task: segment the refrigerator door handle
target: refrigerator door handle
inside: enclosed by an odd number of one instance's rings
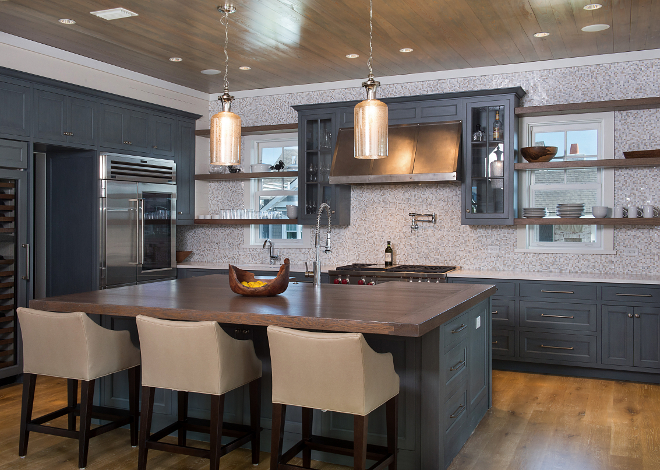
[[[30,245],[28,244],[22,244],[22,247],[26,249],[26,274],[21,278],[24,280],[30,281]]]
[[[144,216],[145,218],[144,209],[144,198],[139,199],[140,208],[138,216],[140,227],[140,236],[138,244],[138,248],[140,251],[140,265],[144,265],[145,237],[144,239],[145,225]]]
[[[139,212],[139,203],[140,199],[128,199],[129,203],[135,202],[136,206],[135,210],[136,212],[136,232],[135,230],[136,238],[136,242],[135,251],[136,255],[135,260],[135,264],[138,265],[140,264],[140,255],[139,251],[140,241],[140,235]]]

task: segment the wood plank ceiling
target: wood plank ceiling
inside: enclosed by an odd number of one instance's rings
[[[486,66],[660,48],[660,0],[599,0],[603,7],[592,11],[583,10],[587,0],[374,0],[374,72],[377,77],[392,75]],[[22,37],[205,92],[213,93],[222,91],[222,75],[207,76],[199,72],[204,69],[224,70],[222,44],[224,37],[216,2],[203,0],[0,0],[0,31]],[[236,0],[237,12],[230,16],[230,91],[362,78],[366,78],[369,0]],[[92,16],[90,11],[122,7],[138,13],[137,17],[108,21]],[[593,33],[583,32],[581,27],[600,23],[610,25],[608,30]],[[57,22],[61,18],[75,19],[76,25],[66,26]],[[547,38],[534,38],[536,32],[550,32]],[[181,57],[183,62],[171,63],[169,57]],[[412,53],[398,52],[403,47],[414,48]],[[350,53],[360,54],[358,59],[345,58]],[[238,66],[250,66],[250,71],[240,71]]]

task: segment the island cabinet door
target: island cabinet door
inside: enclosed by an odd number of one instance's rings
[[[634,307],[634,366],[641,367],[660,369],[660,308],[648,307]]]
[[[633,366],[633,307],[603,305],[601,317],[602,323],[602,363],[614,365]]]
[[[470,412],[482,406],[482,401],[486,399],[488,394],[490,353],[490,348],[486,347],[490,343],[491,333],[489,328],[490,324],[488,310],[481,304],[472,309],[469,313],[470,321],[469,327],[470,331],[470,338],[468,352],[468,375]],[[483,409],[484,413],[488,407]]]

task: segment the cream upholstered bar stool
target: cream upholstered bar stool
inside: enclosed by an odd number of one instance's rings
[[[365,470],[367,457],[377,461],[369,470],[383,469],[396,470],[397,452],[399,376],[394,371],[392,354],[379,354],[372,350],[361,333],[326,333],[308,332],[279,327],[269,326],[267,330],[271,356],[273,413],[270,470],[285,470],[303,468],[310,468],[311,450],[353,455],[355,470]],[[354,442],[327,438],[312,435],[312,409],[326,410],[354,415]],[[283,440],[286,405],[302,407],[302,439],[283,455]],[[368,413],[386,404],[387,436],[387,447],[367,445]],[[303,451],[303,467],[288,464],[291,458]]]
[[[129,332],[108,330],[98,325],[83,312],[57,313],[18,307],[17,311],[23,340],[23,395],[20,428],[19,456],[26,457],[30,431],[79,439],[79,468],[86,468],[90,438],[125,425],[130,425],[131,445],[137,446],[138,406],[140,351],[131,342]],[[129,411],[124,411],[93,406],[95,379],[128,369],[129,385]],[[33,420],[32,413],[37,375],[67,378],[68,406]],[[45,425],[49,421],[68,414],[68,430]],[[91,417],[111,422],[91,430]],[[77,381],[81,381],[81,404],[77,404]],[[80,414],[80,430],[76,430],[76,414]]]
[[[148,448],[210,459],[210,470],[218,470],[221,456],[251,441],[253,465],[259,464],[262,365],[256,354],[251,340],[237,340],[225,333],[218,323],[212,321],[194,322],[162,320],[140,315],[136,318],[140,340],[142,357],[142,404],[140,428],[138,470],[146,470]],[[178,391],[178,421],[150,435],[155,388],[171,389]],[[250,426],[223,423],[224,399],[227,392],[249,383],[250,407]],[[211,412],[210,421],[188,417],[188,400],[189,392],[211,395]],[[210,433],[210,450],[186,446],[187,431]],[[178,445],[158,442],[164,437],[178,430]],[[221,446],[222,435],[236,438],[232,442]]]

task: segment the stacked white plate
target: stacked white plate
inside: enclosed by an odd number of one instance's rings
[[[524,218],[541,218],[545,217],[546,213],[546,209],[544,208],[523,208],[523,214],[522,214]]]
[[[579,218],[584,215],[584,204],[583,203],[579,204],[557,204],[556,212],[559,217],[566,218]]]

